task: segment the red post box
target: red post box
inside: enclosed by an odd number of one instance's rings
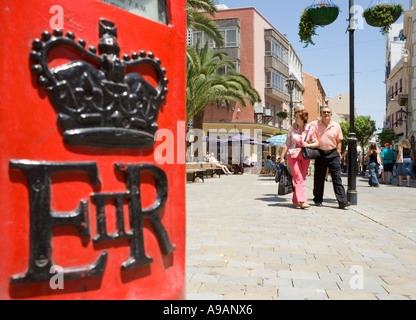
[[[184,157],[185,121],[185,69],[186,25],[185,0],[147,1],[125,0],[64,0],[24,1],[4,0],[0,8],[1,70],[0,78],[1,114],[1,188],[0,193],[2,208],[0,230],[0,299],[184,299],[185,257],[185,163]],[[172,132],[169,141],[157,133],[161,130]],[[174,154],[175,161],[166,161],[166,152]]]

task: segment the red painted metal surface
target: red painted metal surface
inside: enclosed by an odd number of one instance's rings
[[[185,0],[168,0],[169,24],[164,25],[95,0],[25,1],[3,0],[0,9],[0,36],[2,40],[0,60],[0,124],[1,128],[0,143],[2,150],[0,154],[1,207],[0,220],[0,299],[184,299],[185,258],[185,166],[184,161],[185,81],[185,53],[186,27]],[[89,45],[98,46],[98,20],[103,17],[116,23],[121,54],[141,51],[152,52],[162,61],[162,65],[167,71],[169,93],[161,107],[157,123],[159,129],[169,130],[173,137],[167,150],[155,157],[155,151],[165,146],[165,140],[156,141],[154,147],[143,149],[108,148],[102,147],[69,145],[63,142],[61,130],[57,122],[57,115],[45,89],[39,87],[35,76],[30,69],[32,63],[29,54],[32,49],[32,41],[45,30],[52,32],[50,25],[55,13],[50,13],[51,7],[58,4],[63,8],[64,20],[64,33],[71,31]],[[96,162],[101,185],[94,185],[85,173],[76,171],[59,173],[52,176],[51,207],[55,212],[68,212],[75,209],[83,198],[88,200],[88,211],[90,236],[81,236],[77,228],[70,226],[53,226],[52,246],[54,263],[64,268],[87,266],[96,261],[103,252],[108,252],[107,261],[102,276],[63,281],[64,288],[51,288],[50,282],[11,283],[11,276],[25,272],[28,268],[30,248],[30,214],[28,178],[22,171],[11,168],[10,160],[23,160],[63,162]],[[145,253],[154,260],[148,265],[127,270],[120,268],[130,255],[130,239],[122,239],[94,243],[93,239],[97,234],[96,204],[91,197],[93,193],[126,192],[126,180],[115,168],[115,163],[150,163],[160,168],[166,173],[168,181],[168,195],[166,203],[159,216],[175,250],[169,254],[165,254],[152,224],[145,218],[143,228]],[[154,203],[157,191],[155,180],[151,174],[143,174],[140,187],[142,206],[146,208]],[[111,203],[105,203],[107,230],[109,234],[116,231],[115,206]],[[73,60],[73,53],[59,49],[52,54],[50,62],[52,66]],[[130,229],[128,203],[123,203],[126,232]],[[174,163],[161,163],[166,153],[174,153]]]

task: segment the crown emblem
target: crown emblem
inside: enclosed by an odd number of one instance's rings
[[[63,139],[67,144],[130,148],[149,147],[154,146],[154,135],[158,128],[157,119],[160,107],[168,91],[166,87],[168,80],[165,76],[166,70],[162,68],[160,59],[154,57],[153,53],[144,51],[134,52],[130,55],[124,54],[123,58],[119,58],[120,48],[117,42],[117,29],[114,23],[104,19],[99,19],[99,33],[98,56],[96,47],[92,46],[85,50],[86,42],[81,38],[76,43],[74,33],[70,31],[64,36],[61,30],[55,29],[52,34],[47,31],[43,32],[40,39],[35,39],[30,56],[33,61],[31,69],[38,77],[38,84],[48,91],[52,103],[58,115],[58,122],[63,130]],[[59,47],[64,47],[74,51],[85,60],[75,60],[60,66],[50,68],[48,64],[48,56],[50,51]],[[140,74],[136,68],[144,68],[147,79],[154,79],[157,86],[153,85]]]

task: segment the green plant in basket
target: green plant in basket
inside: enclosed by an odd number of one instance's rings
[[[305,43],[306,48],[309,44],[313,45],[315,44],[312,39],[313,35],[317,35],[316,30],[317,26],[324,26],[330,24],[336,20],[338,16],[339,12],[339,7],[335,5],[329,0],[323,0],[317,4],[313,4],[304,10],[301,15],[299,26],[299,32],[298,32],[301,42]]]
[[[379,27],[381,28],[380,32],[384,35],[391,29],[391,24],[392,24],[399,19],[403,12],[403,6],[400,4],[378,4],[375,6],[367,9],[363,12],[363,16],[365,19],[368,25],[375,27]]]
[[[306,45],[303,47],[307,47],[309,44],[313,45],[315,44],[312,39],[312,36],[316,35],[316,29],[318,26],[313,24],[310,20],[308,14],[306,10],[305,9],[302,13],[299,25],[299,30],[298,34],[300,38],[300,41],[304,43]]]

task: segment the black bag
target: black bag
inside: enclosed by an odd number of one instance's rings
[[[293,192],[294,187],[293,186],[293,178],[290,172],[287,168],[286,166],[282,166],[279,178],[278,191],[278,195],[285,195]]]
[[[320,157],[320,153],[318,149],[309,148],[307,147],[303,147],[302,150],[302,155],[304,159],[309,160],[316,159]]]
[[[305,147],[302,147],[302,155],[304,159],[309,160],[316,159],[320,157],[321,156],[319,150],[317,149]],[[308,134],[309,134],[310,126],[309,126],[306,134],[304,140],[306,142]]]

